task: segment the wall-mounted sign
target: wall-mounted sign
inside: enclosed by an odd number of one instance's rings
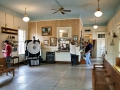
[[[3,27],[1,27],[1,33],[11,34],[18,35],[18,30],[9,28]]]

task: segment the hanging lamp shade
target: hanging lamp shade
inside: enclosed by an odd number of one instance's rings
[[[98,27],[96,23],[96,19],[95,18],[95,23],[93,27],[95,29],[99,28]]]
[[[93,14],[97,17],[101,17],[103,13],[100,11],[99,4],[99,0],[98,1],[98,8],[96,12]]]
[[[31,19],[27,16],[26,11],[26,7],[25,10],[25,14],[23,18],[23,21],[27,22]]]
[[[93,28],[96,29],[99,27],[96,25],[94,25]]]

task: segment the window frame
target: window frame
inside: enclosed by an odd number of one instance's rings
[[[26,31],[23,29],[18,29],[18,54],[20,55],[21,54],[25,54],[25,45],[24,42],[25,44],[26,34],[25,36]],[[21,49],[20,44],[21,43],[23,43],[22,47],[23,46]],[[22,34],[20,34],[20,31],[22,31]],[[20,41],[21,36],[22,38]],[[19,51],[22,50],[21,52]]]

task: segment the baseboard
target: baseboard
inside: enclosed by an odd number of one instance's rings
[[[66,61],[55,61],[56,64],[70,64],[72,62]]]

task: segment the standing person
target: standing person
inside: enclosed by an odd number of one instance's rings
[[[88,44],[91,50],[92,50],[92,46],[93,46],[90,41],[91,40],[88,40]]]
[[[90,53],[91,49],[88,43],[85,44],[87,44],[85,49],[86,61],[86,65],[87,67],[90,63],[91,65],[90,57]]]
[[[70,45],[70,49],[71,59],[71,65],[74,66],[72,65],[76,66],[76,46],[74,41],[75,40],[71,41]]]
[[[90,41],[91,40],[88,40],[88,44],[90,48],[90,56],[93,56],[91,55],[92,53],[91,54],[92,47],[93,46]]]
[[[9,61],[10,63],[11,57],[12,49],[11,45],[10,45],[8,40],[6,40],[4,41],[5,49],[1,51],[4,53],[4,57],[5,57],[7,62],[8,62],[7,66],[9,67],[7,68],[11,67]]]

